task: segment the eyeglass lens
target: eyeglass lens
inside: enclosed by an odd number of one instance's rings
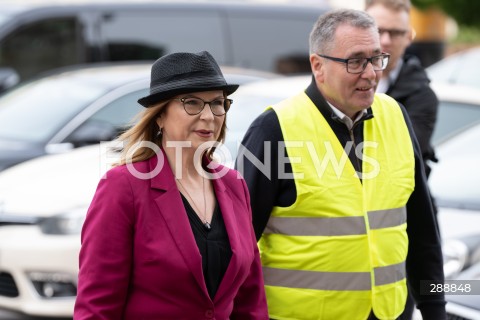
[[[348,59],[347,66],[347,71],[351,73],[360,73],[364,71],[368,63],[370,61],[375,71],[379,71],[384,70],[388,62],[388,55],[380,55],[369,58],[356,58]]]
[[[207,103],[211,110],[214,115],[219,116],[224,115],[228,110],[231,104],[232,100],[223,98],[210,101],[205,101],[199,98],[195,98],[183,98],[179,100],[183,103],[184,108],[187,113],[191,115],[195,115],[201,113],[204,108]]]

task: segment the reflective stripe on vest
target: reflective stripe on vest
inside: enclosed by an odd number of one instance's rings
[[[321,290],[371,290],[372,286],[370,272],[327,272],[281,269],[262,267],[266,285],[294,288],[299,288]],[[406,277],[405,266],[405,262],[384,267],[374,268],[375,281],[375,285],[384,285],[394,283]]]
[[[367,233],[364,216],[354,216],[352,217],[320,218],[306,217],[271,217],[264,232],[266,234],[281,234],[295,236],[329,236],[352,235],[358,235]],[[399,226],[406,223],[406,207],[368,212],[370,225],[370,229],[378,229]]]
[[[385,95],[376,95],[372,108],[373,118],[364,122],[364,145],[362,151],[362,182],[350,161],[343,161],[345,152],[337,137],[316,107],[305,94],[301,93],[297,96],[286,100],[273,107],[278,117],[295,180],[297,199],[290,207],[274,207],[259,245],[261,254],[269,312],[271,318],[286,319],[333,319],[338,320],[366,319],[372,308],[379,319],[394,319],[403,311],[407,294],[405,274],[405,263],[408,246],[408,238],[406,234],[406,204],[414,186],[414,158],[411,140],[402,112],[395,101]]]

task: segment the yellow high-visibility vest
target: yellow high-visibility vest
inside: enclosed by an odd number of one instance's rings
[[[408,238],[406,232],[406,204],[414,188],[414,154],[412,142],[401,109],[394,100],[383,94],[376,94],[372,108],[374,118],[364,122],[364,145],[350,145],[363,153],[361,181],[340,142],[323,116],[306,94],[302,93],[273,106],[279,120],[295,180],[297,197],[295,203],[288,207],[274,207],[263,236],[259,241],[270,317],[275,319],[322,320],[343,320],[366,319],[372,309],[379,319],[396,319],[404,309],[407,293],[405,264],[408,247]]]

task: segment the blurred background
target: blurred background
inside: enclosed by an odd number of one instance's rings
[[[150,67],[153,60],[169,52],[209,50],[221,65],[228,82],[242,84],[232,97],[235,102],[227,117],[226,165],[232,165],[239,142],[251,122],[264,108],[304,89],[309,84],[308,35],[317,17],[332,8],[346,7],[364,10],[364,0],[232,0],[228,1],[78,0],[0,0],[0,320],[27,319],[71,319],[75,297],[81,229],[86,210],[98,182],[111,159],[101,142],[110,141],[131,124],[130,118],[142,108],[135,101],[148,92]],[[441,102],[433,141],[440,162],[433,164],[429,183],[439,207],[439,223],[444,243],[444,269],[448,278],[480,281],[480,65],[480,1],[464,0],[412,0],[411,22],[416,35],[408,51],[418,56],[432,81],[432,87]],[[480,295],[456,295],[448,297],[449,320],[480,320]]]
[[[429,66],[450,54],[480,45],[480,20],[477,13],[480,12],[480,1],[458,0],[454,1],[448,0],[411,0],[413,7],[411,11],[412,25],[416,33],[410,52],[414,53],[421,58],[424,68]],[[328,3],[333,7],[347,7],[361,10],[364,9],[365,4],[364,0],[329,0]]]

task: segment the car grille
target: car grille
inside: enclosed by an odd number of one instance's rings
[[[11,274],[9,273],[4,272],[0,272],[0,296],[4,296],[14,298],[12,297],[17,297],[19,294],[17,287],[13,278]]]
[[[447,313],[447,319],[450,320],[472,320],[474,319],[467,318],[460,316],[449,313]]]

